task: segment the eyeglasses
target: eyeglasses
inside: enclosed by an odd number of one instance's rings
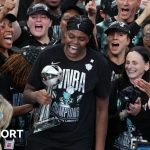
[[[148,33],[149,34],[144,34],[143,36],[144,40],[150,40],[150,34]]]

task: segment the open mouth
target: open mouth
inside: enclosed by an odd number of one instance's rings
[[[69,48],[69,52],[73,54],[77,52],[79,50],[78,46],[73,46],[71,45],[67,48]]]
[[[122,8],[121,11],[123,15],[125,15],[129,13],[130,9],[126,8]]]
[[[79,48],[76,46],[70,46],[71,49],[76,50]]]
[[[4,40],[8,43],[12,43],[12,35],[6,35],[5,37],[4,35]]]
[[[118,47],[120,45],[117,43],[112,43],[113,48],[114,47]]]
[[[70,49],[74,51],[77,51],[78,49],[78,47],[76,46],[69,46]]]
[[[35,31],[40,32],[42,31],[43,27],[42,25],[36,25],[35,27]]]
[[[112,43],[112,45],[111,45],[113,49],[117,49],[119,47],[119,43]]]
[[[120,9],[123,11],[121,12],[129,12],[129,9],[127,7],[126,9],[124,8]]]

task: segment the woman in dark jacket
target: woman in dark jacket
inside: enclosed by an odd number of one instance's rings
[[[150,81],[150,74],[149,70],[150,64],[150,60],[148,51],[143,47],[137,47],[133,48],[127,52],[125,59],[124,74],[123,72],[122,78],[119,79],[112,84],[112,90],[110,98],[109,111],[109,116],[108,133],[107,138],[106,149],[110,149],[113,150],[118,149],[122,150],[131,149],[134,145],[132,142],[133,139],[138,141],[139,140],[144,140],[150,141],[150,107],[149,102],[150,104],[149,96],[145,93],[136,87],[136,84],[137,80],[142,79],[148,82]]]

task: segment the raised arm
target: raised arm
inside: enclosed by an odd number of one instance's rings
[[[11,0],[6,0],[3,7],[1,7],[0,14],[0,20],[1,22],[7,13],[15,8],[15,1]]]
[[[21,33],[21,29],[19,24],[18,21],[16,21],[13,23],[13,27],[15,32],[13,39],[14,37],[14,41],[18,39],[20,37]],[[6,0],[9,1],[14,1],[15,3],[15,7],[10,11],[8,12],[16,16],[17,18],[18,11],[20,0]]]
[[[144,10],[141,14],[135,21],[139,26],[141,26],[145,19],[150,16],[150,2],[148,2],[148,3]]]
[[[20,0],[14,0],[15,4],[15,7],[9,12],[15,15],[16,17],[18,13],[18,11]]]
[[[96,8],[96,4],[95,0],[92,0],[90,1],[86,4],[85,9],[87,13],[89,18],[92,22],[94,24],[94,28],[93,33],[96,44],[97,48],[98,46],[97,38],[96,34],[97,36],[96,22],[96,13],[97,9]]]

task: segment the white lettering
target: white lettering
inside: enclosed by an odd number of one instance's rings
[[[1,136],[2,138],[6,138],[10,135],[9,134],[8,130],[2,130],[1,132]]]
[[[7,137],[12,138],[16,138],[16,136],[17,134],[20,139],[21,137],[21,133],[24,131],[22,130],[2,130],[0,133],[1,137],[4,138],[9,138]]]
[[[10,130],[9,136],[11,137],[9,138],[16,138],[16,131],[14,130]]]
[[[80,72],[76,70],[68,69],[63,69],[63,78],[62,82],[58,85],[58,88],[61,89],[61,88],[65,89],[69,86],[75,87],[74,88],[75,90],[83,93],[85,92],[85,86],[86,74],[84,72]]]

